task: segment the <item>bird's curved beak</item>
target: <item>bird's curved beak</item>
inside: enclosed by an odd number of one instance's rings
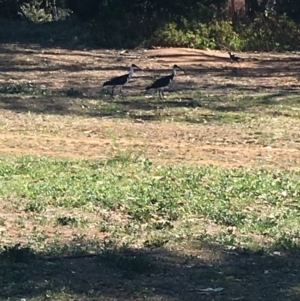
[[[141,68],[136,65],[133,66],[133,67],[142,71],[144,69]]]
[[[185,72],[181,67],[177,66],[179,70],[180,68],[181,72],[182,70],[184,74]]]

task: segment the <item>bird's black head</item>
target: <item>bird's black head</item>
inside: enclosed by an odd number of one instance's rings
[[[184,70],[182,68],[175,64],[173,67],[173,69],[179,69],[183,71],[184,73]]]
[[[134,64],[132,64],[131,67],[134,68],[141,70],[143,70],[141,68]]]

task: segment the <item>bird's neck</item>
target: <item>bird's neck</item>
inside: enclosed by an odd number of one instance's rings
[[[173,68],[172,71],[172,78],[174,78],[176,74],[176,68]]]
[[[134,72],[134,69],[131,65],[128,77],[130,79],[132,76]]]

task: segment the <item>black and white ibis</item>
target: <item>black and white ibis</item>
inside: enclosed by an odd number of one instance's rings
[[[239,63],[240,61],[244,61],[244,59],[238,56],[237,56],[231,52],[230,51],[228,52],[231,62],[231,63],[235,62]]]
[[[146,90],[154,89],[158,90],[159,94],[159,97],[162,99],[164,96],[163,92],[166,87],[172,82],[176,74],[176,69],[179,69],[183,71],[184,73],[184,70],[180,67],[178,65],[174,65],[172,71],[171,75],[165,76],[160,78],[155,81],[150,85],[147,88],[146,86]]]
[[[130,69],[129,73],[119,76],[112,78],[109,80],[103,83],[103,88],[105,87],[112,86],[111,96],[114,97],[114,90],[116,86],[121,86],[120,90],[120,94],[124,97],[122,89],[125,84],[130,80],[134,72],[134,70],[135,68],[141,70],[142,70],[141,68],[134,64],[133,63],[130,67]]]

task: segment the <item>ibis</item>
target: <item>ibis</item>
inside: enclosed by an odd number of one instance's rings
[[[172,82],[176,74],[176,70],[179,69],[183,71],[184,73],[184,70],[180,67],[178,65],[174,65],[172,71],[172,72],[170,75],[162,77],[153,82],[152,84],[147,87],[146,86],[146,90],[154,89],[158,90],[159,94],[159,97],[162,99],[164,96],[163,92],[166,87]]]
[[[105,87],[112,86],[111,96],[114,97],[114,90],[116,86],[121,86],[120,90],[120,94],[124,97],[122,89],[125,84],[130,80],[134,72],[134,70],[135,68],[141,70],[142,70],[141,68],[134,64],[133,63],[130,67],[130,69],[129,73],[119,76],[111,78],[111,79],[103,83],[103,88]]]
[[[231,62],[231,63],[235,62],[239,63],[239,61],[244,61],[244,59],[238,56],[237,56],[231,52],[230,51],[228,52]]]

